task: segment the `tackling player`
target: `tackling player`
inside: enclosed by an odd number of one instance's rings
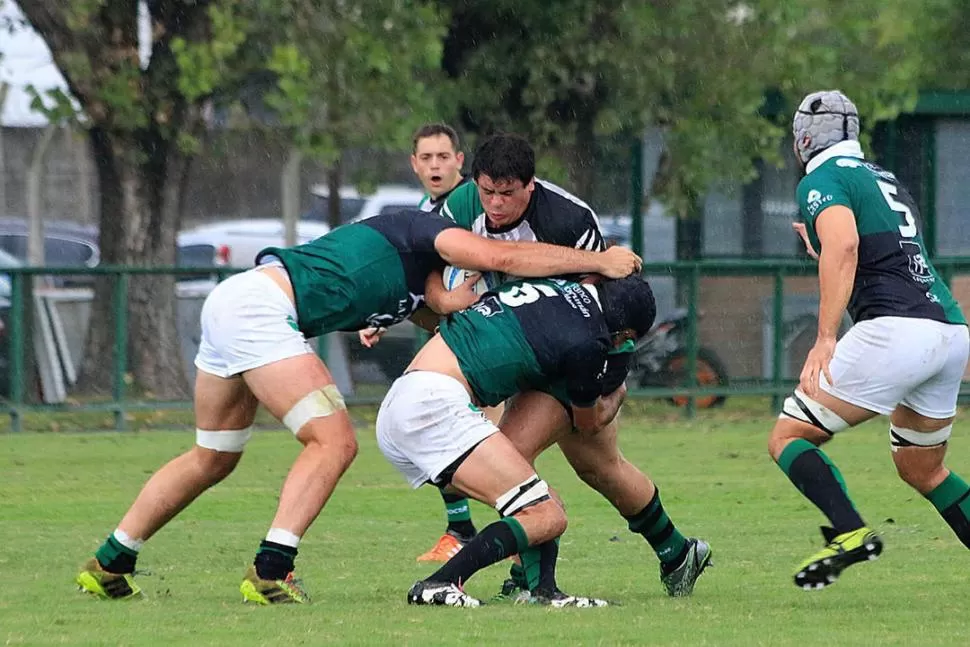
[[[624,458],[617,445],[617,415],[606,418],[602,430],[594,436],[574,434],[569,404],[560,390],[551,387],[520,392],[508,401],[500,428],[530,463],[545,449],[557,443],[583,481],[603,495],[625,519],[630,530],[645,538],[659,559],[661,581],[669,596],[690,596],[696,582],[710,562],[711,550],[705,541],[684,536],[673,523],[662,504],[657,487],[649,477]],[[450,196],[441,212],[466,228],[492,239],[540,241],[568,247],[601,251],[605,247],[596,216],[587,204],[557,186],[535,178],[535,153],[527,141],[515,135],[498,135],[484,142],[476,152],[472,168],[474,184],[462,186]],[[630,342],[609,355],[608,369],[601,383],[603,397],[612,394],[615,415],[627,393],[624,384],[634,343]],[[512,565],[511,579],[503,585],[503,595],[523,597],[536,585],[519,565]]]
[[[932,504],[964,544],[970,548],[970,486],[943,464],[970,347],[967,325],[960,308],[925,253],[916,206],[910,194],[891,173],[865,159],[858,140],[860,121],[855,105],[840,91],[819,91],[805,96],[793,118],[794,152],[806,174],[797,187],[797,200],[804,222],[797,225],[810,254],[818,260],[820,296],[817,339],[805,361],[798,386],[786,401],[768,441],[769,453],[799,491],[821,511],[831,525],[821,528],[826,546],[799,565],[793,582],[804,589],[821,589],[833,583],[847,566],[876,558],[883,550],[882,539],[862,518],[850,499],[840,471],[820,447],[834,436],[880,414],[889,416],[889,441],[898,475]],[[854,324],[838,342],[836,333],[846,308]]]
[[[562,380],[578,433],[595,434],[616,410],[600,396],[601,382],[609,350],[641,336],[652,326],[656,308],[648,283],[636,275],[593,285],[557,279],[511,282],[488,294],[470,308],[449,316],[412,362],[405,374],[394,382],[382,404],[377,419],[377,440],[385,456],[415,488],[427,483],[442,487],[451,486],[495,508],[503,518],[489,525],[435,573],[413,585],[407,595],[408,603],[453,606],[477,606],[481,603],[461,588],[480,569],[533,547],[539,551],[541,574],[529,600],[558,607],[606,606],[606,601],[567,595],[555,583],[556,539],[566,529],[566,516],[558,500],[550,495],[549,486],[477,407],[496,405],[528,385],[543,387],[551,380]]]
[[[275,517],[240,587],[245,600],[263,604],[308,602],[308,596],[293,575],[297,546],[357,453],[357,442],[346,407],[329,371],[306,340],[333,331],[389,326],[409,316],[421,305],[429,276],[448,262],[482,270],[518,271],[539,277],[569,271],[592,271],[620,278],[639,268],[639,258],[630,252],[609,256],[545,245],[492,242],[462,230],[446,219],[416,210],[378,216],[338,228],[312,242],[289,248],[266,248],[257,256],[256,267],[220,282],[206,299],[201,312],[202,336],[195,364],[198,368],[195,387],[196,446],[165,465],[150,478],[118,526],[75,578],[82,590],[105,599],[126,599],[142,593],[133,578],[137,556],[144,543],[195,499],[234,470],[251,435],[257,407],[261,402],[304,446],[283,484]],[[467,306],[468,302],[458,302],[450,310]],[[433,303],[441,313],[449,309]]]

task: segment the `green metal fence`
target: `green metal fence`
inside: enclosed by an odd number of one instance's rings
[[[9,396],[0,406],[10,417],[12,430],[21,430],[21,415],[31,411],[110,411],[114,414],[115,429],[125,429],[125,415],[127,411],[191,408],[191,401],[163,401],[126,398],[126,373],[128,369],[128,290],[131,277],[137,275],[169,275],[182,276],[206,274],[216,276],[210,268],[156,268],[103,266],[89,269],[69,268],[4,268],[11,281],[9,324],[7,328],[9,356],[8,364]],[[771,395],[773,409],[777,409],[781,400],[794,385],[794,381],[783,377],[782,365],[785,280],[791,277],[813,276],[816,271],[815,264],[796,260],[706,260],[689,262],[651,263],[644,266],[643,272],[646,277],[674,277],[682,302],[688,310],[686,337],[688,373],[685,384],[674,387],[631,388],[630,397],[659,398],[682,396],[687,397],[686,416],[696,412],[696,398],[714,395]],[[114,315],[113,320],[112,387],[110,400],[67,404],[40,404],[28,402],[26,396],[26,347],[27,333],[25,319],[28,282],[33,276],[96,275],[114,277],[112,296]],[[774,328],[770,378],[764,379],[732,380],[730,384],[713,387],[699,385],[695,364],[700,345],[698,330],[698,299],[701,283],[705,277],[752,277],[769,278],[772,282],[772,320]],[[948,283],[958,274],[970,274],[970,258],[937,259],[934,264]],[[217,275],[220,279],[234,271],[225,269]],[[348,403],[363,402],[365,398],[348,398]]]

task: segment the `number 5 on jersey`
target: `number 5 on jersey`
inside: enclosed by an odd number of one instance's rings
[[[912,214],[910,207],[896,199],[897,195],[897,187],[890,183],[880,180],[876,180],[877,184],[890,208],[894,211],[901,214],[904,223],[898,227],[901,236],[905,238],[911,238],[917,235],[918,232],[915,220]]]

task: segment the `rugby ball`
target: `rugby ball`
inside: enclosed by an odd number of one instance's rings
[[[465,281],[468,276],[476,273],[475,271],[462,269],[449,265],[443,269],[443,282],[446,289],[451,290],[460,285]],[[476,283],[473,290],[475,294],[481,295],[495,287],[498,282],[493,272],[481,272],[481,277]]]

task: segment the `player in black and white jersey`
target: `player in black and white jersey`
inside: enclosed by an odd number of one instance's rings
[[[696,581],[710,561],[711,549],[705,541],[683,536],[666,514],[654,482],[622,456],[617,445],[617,421],[615,413],[597,435],[585,436],[574,434],[568,404],[555,387],[546,392],[536,390],[518,393],[507,401],[500,427],[526,459],[532,462],[543,450],[556,443],[581,478],[609,501],[627,521],[630,530],[643,536],[660,559],[660,578],[670,596],[690,595]],[[447,199],[441,213],[465,228],[488,238],[535,241],[600,252],[606,248],[595,213],[588,204],[554,184],[535,178],[535,153],[524,137],[501,133],[484,141],[476,150],[472,168],[473,183],[458,188]],[[623,390],[617,401],[617,412],[625,394],[625,380],[633,345],[609,355],[608,370],[601,382],[604,396]],[[515,565],[502,591],[520,596],[535,587]]]

